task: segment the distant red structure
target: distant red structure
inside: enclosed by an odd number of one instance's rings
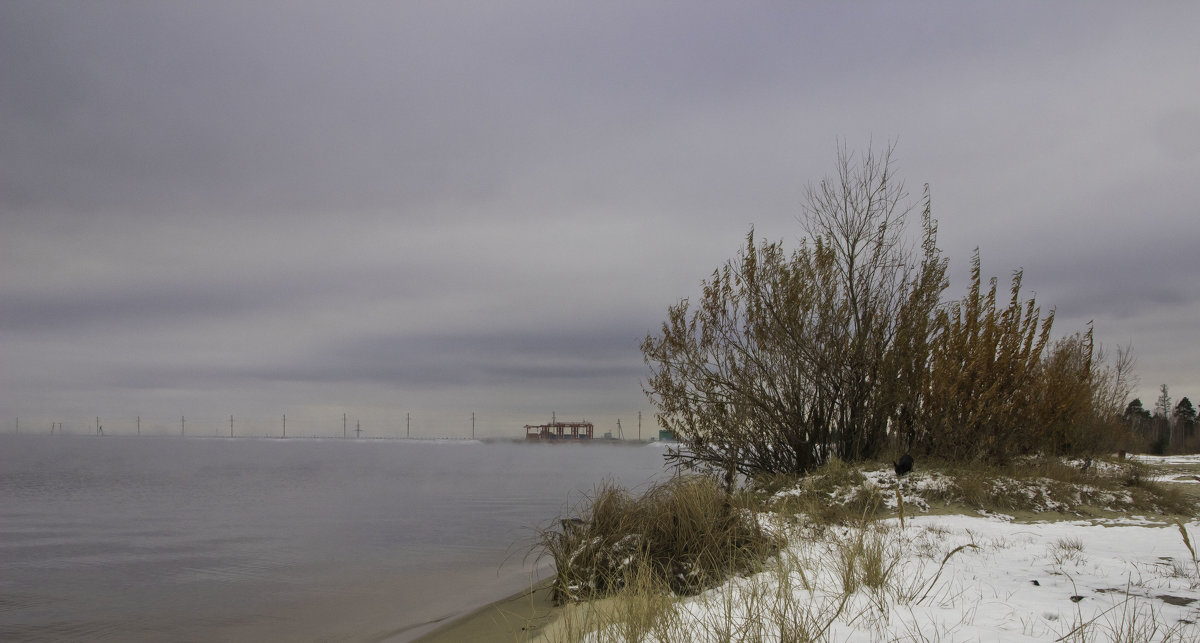
[[[525,425],[526,435],[526,440],[544,440],[548,441],[571,440],[593,440],[594,425],[589,422],[553,422],[545,425]]]

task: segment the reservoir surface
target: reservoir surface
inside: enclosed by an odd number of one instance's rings
[[[407,641],[445,620],[527,587],[538,571],[527,554],[536,528],[547,525],[607,479],[637,490],[665,474],[661,447],[594,444],[559,445],[462,441],[0,435],[0,640],[214,641],[289,640]]]

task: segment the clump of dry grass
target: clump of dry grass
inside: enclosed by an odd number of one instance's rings
[[[767,508],[776,513],[785,516],[803,515],[808,523],[822,525],[836,525],[861,522],[879,517],[884,506],[883,490],[876,485],[870,484],[859,469],[833,457],[824,465],[806,477],[782,476],[753,480],[754,489],[764,496]]]
[[[684,596],[716,584],[729,575],[754,570],[782,545],[780,538],[761,528],[751,495],[727,493],[713,478],[702,476],[679,476],[652,486],[638,498],[611,484],[603,484],[572,516],[540,531],[534,551],[553,560],[556,570],[552,594],[556,603],[606,597],[635,584],[640,587],[657,586]]]
[[[1050,560],[1056,565],[1060,567],[1067,563],[1071,563],[1077,565],[1084,563],[1086,559],[1084,555],[1084,543],[1078,538],[1061,538],[1049,547],[1048,555]]]
[[[1077,464],[1056,458],[1023,458],[1002,466],[945,462],[933,462],[926,465],[926,471],[936,468],[946,480],[946,484],[923,491],[924,498],[928,503],[960,504],[969,509],[1002,512],[1042,512],[1051,511],[1075,513],[1082,507],[1115,512],[1140,511],[1169,515],[1192,515],[1197,509],[1196,501],[1176,487],[1153,481],[1154,473],[1145,463],[1136,462],[1117,464],[1100,461],[1084,470]]]

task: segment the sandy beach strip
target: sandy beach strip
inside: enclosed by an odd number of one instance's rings
[[[550,579],[543,579],[532,587],[492,603],[446,623],[415,640],[415,643],[489,643],[497,641],[511,641],[518,643],[534,641],[542,632],[544,628],[558,618],[560,612],[551,602]]]

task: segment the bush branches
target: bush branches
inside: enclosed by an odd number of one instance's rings
[[[903,185],[893,177],[890,146],[882,156],[869,151],[857,162],[840,148],[837,176],[809,188],[801,225],[809,236],[790,252],[779,242],[757,241],[752,228],[740,253],[703,281],[700,297],[672,305],[658,334],[648,334],[641,346],[650,374],[644,389],[657,408],[658,422],[676,435],[684,447],[668,454],[673,463],[751,475],[808,472],[835,457],[851,462],[876,457],[887,447],[958,459],[997,461],[1034,452],[1055,455],[1088,452],[1120,443],[1115,416],[1129,390],[1129,353],[1119,350],[1116,365],[1108,366],[1094,343],[1092,329],[1051,342],[1054,312],[1044,315],[1033,298],[1021,299],[1022,271],[1014,272],[1006,302],[1001,300],[996,279],[984,283],[978,249],[972,257],[970,285],[964,298],[942,304],[948,263],[936,245],[937,230],[926,185],[918,247],[906,243],[907,207]]]

